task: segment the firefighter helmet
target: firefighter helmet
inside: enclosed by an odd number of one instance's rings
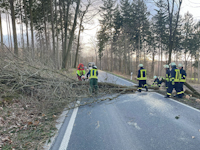
[[[97,66],[94,65],[93,67],[92,65],[93,69],[97,69]]]
[[[184,66],[180,63],[179,65],[178,63],[178,67],[182,67]]]
[[[143,67],[143,64],[139,64],[139,67]]]
[[[176,66],[176,64],[177,63],[173,62],[169,65],[174,66]]]

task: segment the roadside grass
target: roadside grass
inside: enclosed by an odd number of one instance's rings
[[[198,78],[186,78],[189,80],[195,81],[194,80],[198,81]]]

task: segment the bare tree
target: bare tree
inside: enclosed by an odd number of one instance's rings
[[[173,47],[175,40],[177,29],[178,24],[179,20],[180,8],[181,8],[182,0],[179,0],[178,3],[178,11],[175,16],[175,13],[174,15],[175,4],[175,0],[172,1],[171,5],[170,6],[170,2],[171,1],[167,0],[168,4],[167,8],[168,7],[167,11],[168,10],[169,26],[169,56],[168,63],[171,63],[171,58]],[[175,24],[175,26],[173,29],[173,24]],[[173,23],[173,20],[175,20],[175,23]],[[176,18],[176,19],[173,18],[177,17]]]
[[[1,10],[0,13],[0,30],[1,42],[1,48],[3,48],[3,36],[2,23],[1,14]]]
[[[27,10],[26,0],[23,0],[24,10],[25,17],[26,31],[27,45],[27,49],[29,52],[29,40],[28,27],[28,23]]]
[[[31,34],[32,48],[32,56],[34,59],[34,39],[33,26],[33,19],[32,8],[32,4],[33,4],[32,0],[29,0],[29,9],[30,13],[29,11],[30,15],[30,20]]]
[[[18,54],[18,49],[17,38],[16,29],[15,16],[14,3],[13,5],[14,1],[15,0],[9,0],[10,4],[11,15],[12,21],[13,34],[14,48],[14,52],[17,56]]]
[[[74,64],[74,68],[76,68],[78,57],[79,48],[80,44],[80,37],[81,31],[83,31],[84,30],[82,26],[84,25],[82,25],[84,17],[87,12],[89,7],[91,4],[90,0],[88,4],[86,7],[85,11],[82,12],[80,20],[79,28],[78,37],[78,41],[76,51]]]
[[[66,68],[67,58],[68,58],[67,51],[67,36],[68,24],[69,12],[71,0],[68,0],[67,3],[67,10],[65,14],[64,15],[65,24],[64,25],[65,31],[65,35],[63,45],[64,43],[62,54],[63,59],[62,60],[62,67],[63,69]],[[64,9],[65,11],[65,6]]]
[[[66,55],[66,60],[68,60],[70,56],[70,52],[72,47],[72,43],[74,38],[74,34],[77,22],[77,17],[79,12],[80,0],[78,0],[77,3],[75,14],[74,19],[73,25],[72,29],[70,33],[70,37],[68,45],[68,47]]]

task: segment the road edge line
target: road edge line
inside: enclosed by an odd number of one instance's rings
[[[200,110],[191,106],[188,105],[180,102],[172,99],[170,98],[165,98],[171,100],[172,101],[185,106],[192,109],[197,111],[200,112]],[[162,96],[163,98],[163,95],[159,93],[155,92],[151,92],[153,93],[157,93],[155,94]]]
[[[74,124],[78,110],[78,107],[74,108],[74,109],[68,125],[64,135],[62,141],[60,145],[59,150],[66,150],[67,149],[70,138]],[[79,102],[81,101],[77,101],[77,104],[81,103]]]

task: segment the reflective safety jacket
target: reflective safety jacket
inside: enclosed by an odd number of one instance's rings
[[[160,81],[157,77],[152,84],[151,86],[156,86],[157,84],[160,88],[160,86],[162,82],[163,81]]]
[[[166,70],[166,77],[165,79],[168,83],[170,80],[170,71],[168,67]]]
[[[170,72],[170,81],[173,82],[181,82],[179,81],[180,79],[180,70],[175,67],[173,67]]]
[[[160,79],[156,78],[153,83],[153,84],[157,84],[161,82],[158,80]]]
[[[180,70],[180,82],[186,82],[186,77],[187,75],[185,69],[184,71],[182,67]]]
[[[138,70],[138,73],[137,80],[146,80],[147,79],[146,72],[146,68],[145,70],[142,66],[140,70]]]
[[[78,69],[77,71],[77,75],[80,76],[85,75],[85,70],[83,69]]]
[[[95,79],[98,79],[98,70],[96,69],[91,69],[87,74],[87,78],[90,74],[90,78],[88,79],[93,79],[91,78]]]

